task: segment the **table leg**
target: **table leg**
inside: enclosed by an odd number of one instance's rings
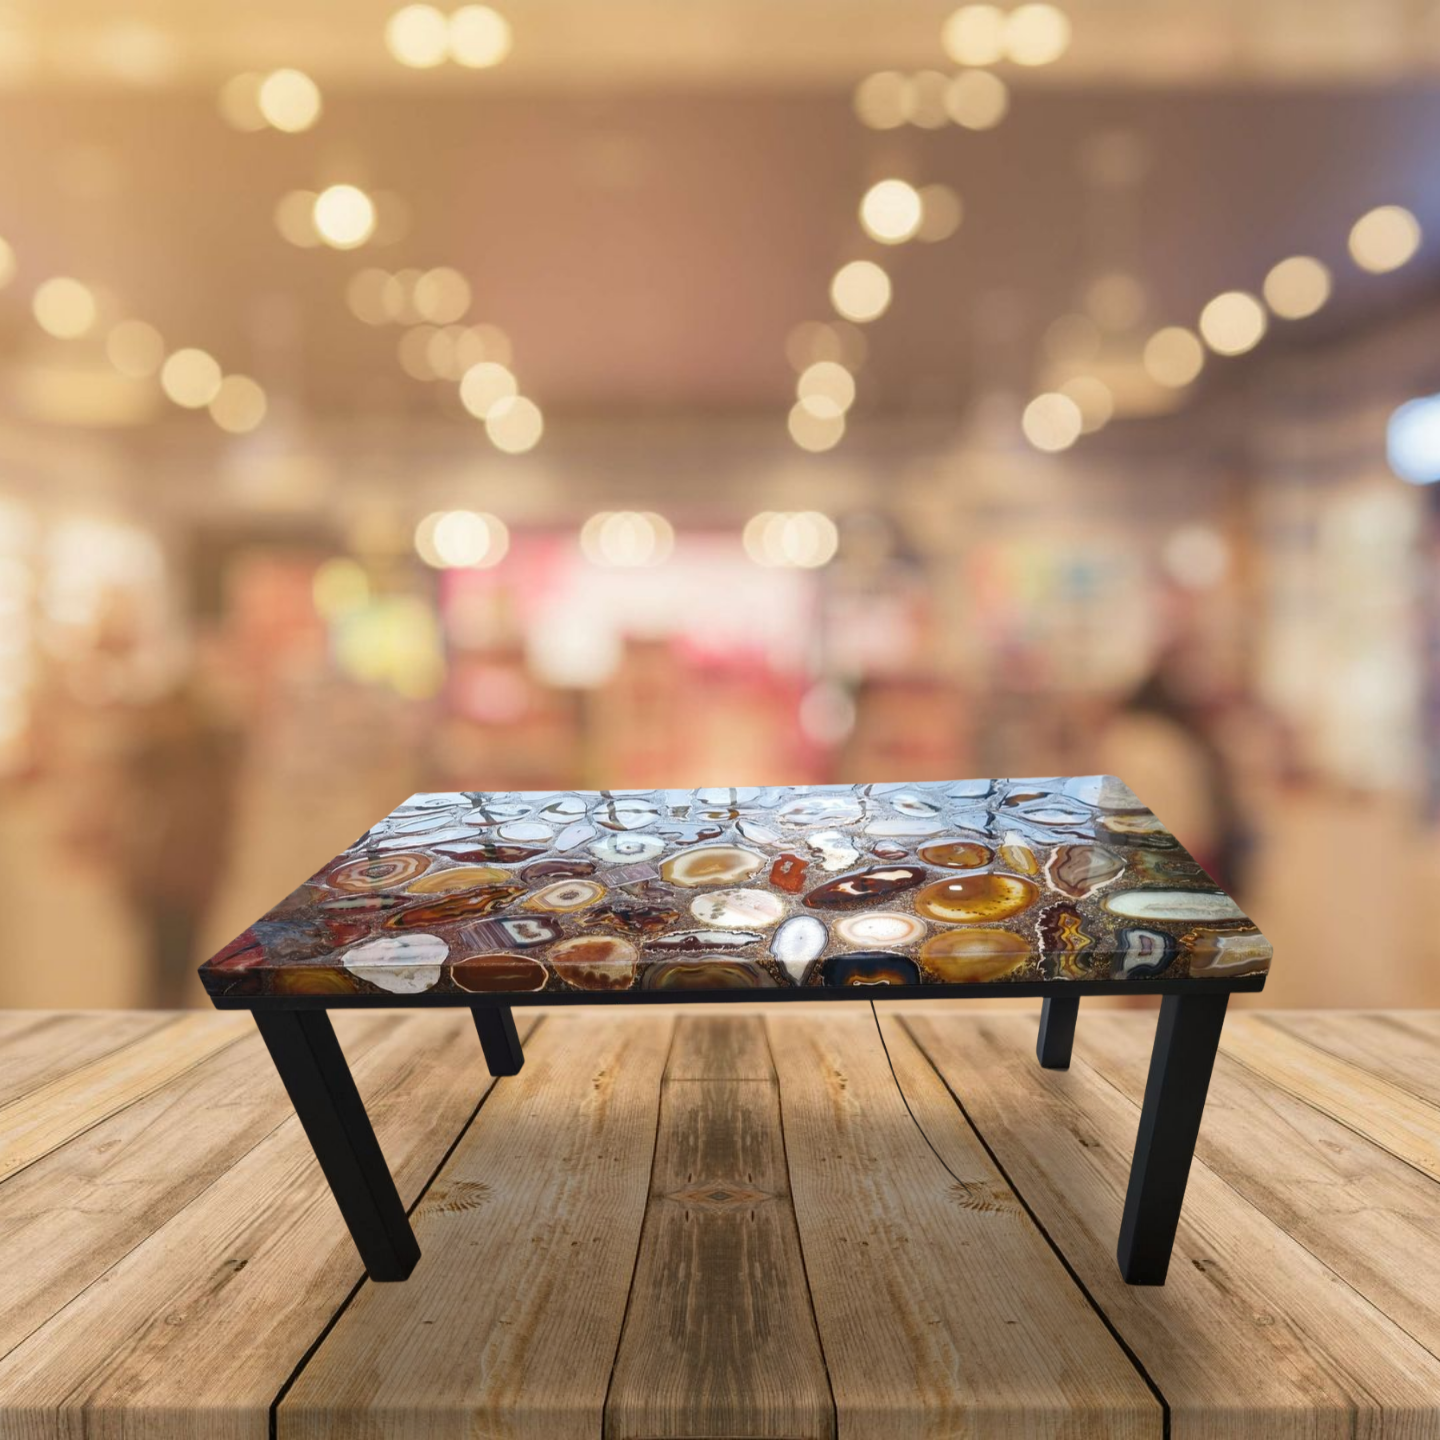
[[[471,1006],[487,1066],[492,1076],[512,1076],[519,1073],[524,1063],[523,1051],[510,1007],[501,1005]]]
[[[1037,1043],[1037,1056],[1042,1068],[1069,1069],[1073,1040],[1080,1000],[1080,996],[1045,996],[1042,1002],[1042,1011]]]
[[[328,1017],[324,1010],[288,1011],[252,1011],[258,1027],[332,1191],[371,1280],[396,1281],[407,1279],[421,1255],[403,1206]]]
[[[1228,995],[1191,994],[1163,996],[1121,1225],[1117,1256],[1122,1274],[1129,1284],[1161,1285],[1165,1279],[1225,1015]]]

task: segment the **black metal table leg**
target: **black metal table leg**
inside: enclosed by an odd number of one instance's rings
[[[1124,1279],[1131,1284],[1159,1285],[1164,1283],[1227,1006],[1228,995],[1164,995],[1155,1038],[1120,1231],[1117,1256]]]
[[[401,1281],[409,1276],[421,1255],[404,1208],[325,1010],[289,1011],[256,1011],[253,1016],[312,1146],[372,1281]]]
[[[519,1073],[524,1063],[523,1051],[510,1007],[499,1005],[471,1006],[487,1066],[492,1076],[512,1076]]]
[[[1042,1011],[1036,1050],[1040,1065],[1045,1068],[1065,1069],[1069,1067],[1080,998],[1064,996],[1045,996],[1042,1001]]]

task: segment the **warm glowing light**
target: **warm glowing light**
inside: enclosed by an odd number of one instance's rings
[[[1148,339],[1142,354],[1143,367],[1151,379],[1162,386],[1179,389],[1189,385],[1199,376],[1204,364],[1204,348],[1195,334],[1185,327],[1171,326],[1157,331]]]
[[[386,271],[376,268],[368,268],[355,273],[347,284],[346,293],[347,303],[352,313],[364,323],[372,325],[383,325],[393,318],[387,294],[392,278]]]
[[[1254,296],[1242,291],[1229,291],[1216,296],[1202,310],[1199,321],[1200,332],[1207,345],[1218,354],[1229,356],[1242,354],[1254,348],[1264,335],[1268,323],[1264,308]]]
[[[544,427],[542,413],[537,405],[526,397],[517,395],[501,399],[491,406],[485,416],[485,423],[488,436],[497,449],[507,453],[516,454],[528,451],[536,445],[542,436]]]
[[[232,374],[224,377],[209,404],[209,411],[216,424],[223,430],[232,434],[243,434],[254,430],[263,422],[267,411],[267,399],[263,388],[252,378],[239,374]]]
[[[312,214],[315,228],[324,242],[336,249],[352,249],[364,244],[373,233],[376,221],[374,205],[369,196],[356,185],[338,184],[327,187],[316,196]]]
[[[503,559],[509,548],[509,534],[504,524],[494,515],[463,510],[435,512],[422,519],[415,532],[415,547],[421,559],[433,568],[490,568]]]
[[[438,377],[450,380],[460,380],[473,361],[462,362],[458,353],[460,343],[465,333],[464,327],[454,324],[435,328],[425,349],[429,367]]]
[[[163,338],[155,328],[142,320],[128,319],[119,322],[111,328],[106,338],[106,355],[117,371],[132,378],[144,378],[155,374],[163,363],[165,355]]]
[[[1058,60],[1068,48],[1071,36],[1071,25],[1067,16],[1055,6],[1047,3],[1027,3],[1019,6],[1006,17],[1004,31],[1004,49],[1009,59],[1023,66],[1043,66]]]
[[[1223,534],[1208,525],[1196,523],[1180,527],[1167,538],[1162,551],[1163,564],[1170,577],[1184,588],[1197,591],[1212,589],[1223,580],[1229,568],[1230,548]]]
[[[837,312],[847,319],[859,323],[872,321],[885,313],[891,303],[892,289],[888,274],[876,263],[866,260],[856,260],[843,265],[833,278],[830,289],[831,300]]]
[[[448,324],[461,320],[471,304],[470,284],[461,273],[450,267],[436,267],[421,274],[415,281],[412,292],[412,303],[422,317],[437,324]]]
[[[1113,393],[1103,381],[1092,375],[1078,375],[1059,387],[1059,393],[1073,401],[1081,413],[1081,433],[1091,433],[1103,427],[1113,417],[1115,408]]]
[[[1370,273],[1384,273],[1401,267],[1413,257],[1422,242],[1422,232],[1418,220],[1410,211],[1395,205],[1385,205],[1372,210],[1356,221],[1349,234],[1349,250],[1356,264]]]
[[[945,107],[950,119],[963,127],[978,131],[988,130],[999,124],[1008,111],[1010,101],[1009,90],[1003,80],[989,71],[974,69],[960,72],[948,82],[945,94]]]
[[[991,4],[969,4],[960,7],[949,16],[942,27],[941,42],[947,56],[958,66],[986,66],[998,62],[1006,52],[1007,30],[1006,16],[999,7]]]
[[[833,521],[821,512],[763,512],[752,517],[745,526],[742,538],[747,554],[756,563],[772,567],[818,568],[832,560],[838,548],[838,531]]]
[[[580,533],[579,541],[582,552],[593,563],[607,567],[635,568],[659,565],[669,558],[674,548],[674,533],[670,522],[656,512],[600,512],[588,518]]]
[[[1079,405],[1067,395],[1057,392],[1047,392],[1036,397],[1026,406],[1022,416],[1022,430],[1027,440],[1037,449],[1050,453],[1062,451],[1073,445],[1083,431],[1083,418]]]
[[[415,380],[432,381],[441,378],[431,360],[431,342],[438,332],[437,328],[426,323],[406,330],[398,342],[397,353],[402,369]]]
[[[317,568],[312,580],[312,593],[315,610],[322,618],[331,621],[363,608],[370,600],[370,586],[366,572],[359,563],[347,557],[335,557],[324,562]]]
[[[275,206],[274,218],[277,229],[285,240],[299,248],[314,248],[322,242],[316,228],[314,216],[315,203],[317,198],[314,192],[307,190],[294,190],[284,194]]]
[[[927,129],[942,129],[950,122],[946,100],[950,77],[938,71],[924,70],[909,77],[908,118],[911,124]]]
[[[218,107],[224,120],[236,130],[253,133],[264,129],[267,122],[260,106],[259,97],[262,76],[253,72],[244,72],[233,77],[224,84],[218,95]]]
[[[957,231],[963,218],[963,205],[960,197],[950,186],[937,183],[921,187],[919,194],[922,206],[922,219],[916,234],[917,239],[924,242],[937,242],[948,238]]]
[[[860,202],[859,213],[862,226],[871,237],[884,244],[898,244],[912,238],[920,227],[923,214],[922,200],[916,188],[904,180],[891,178],[880,181],[868,189]]]
[[[0,236],[0,289],[4,288],[13,280],[16,270],[16,261],[13,249],[4,238]]]
[[[441,64],[446,59],[450,46],[450,28],[446,15],[430,4],[410,4],[392,14],[386,26],[385,35],[386,45],[393,57],[402,64],[414,68],[431,68]]]
[[[98,307],[92,291],[79,280],[68,277],[54,277],[43,282],[38,286],[32,299],[32,310],[37,323],[50,335],[64,339],[76,338],[88,332],[97,321]]]
[[[498,326],[487,324],[478,324],[461,328],[455,340],[455,352],[456,362],[461,374],[470,367],[487,360],[506,366],[511,363],[513,351],[509,338]]]
[[[164,361],[160,373],[161,386],[167,396],[175,403],[186,408],[199,409],[208,406],[219,392],[223,378],[221,367],[213,357],[203,350],[191,347],[176,350]]]
[[[468,412],[483,421],[488,420],[496,406],[518,395],[518,384],[515,377],[506,366],[494,361],[482,361],[471,366],[464,372],[460,384],[460,400]]]
[[[853,104],[856,115],[867,127],[879,130],[895,129],[905,124],[910,115],[911,87],[906,77],[897,71],[883,71],[869,75],[857,85],[853,98]]]
[[[787,425],[791,438],[800,448],[813,453],[820,453],[834,448],[844,436],[846,426],[843,412],[831,406],[822,410],[816,408],[818,401],[802,399],[793,406],[788,414]]]
[[[510,53],[513,38],[510,22],[502,15],[487,5],[471,4],[458,9],[450,16],[448,41],[450,53],[457,63],[470,68],[487,68],[500,63]]]
[[[300,70],[283,68],[270,73],[259,84],[256,96],[257,107],[265,122],[274,128],[289,133],[299,133],[311,128],[320,117],[322,106],[320,90],[312,78]]]
[[[819,361],[805,368],[797,380],[797,395],[802,404],[819,418],[831,418],[844,414],[852,406],[856,392],[855,381],[850,372],[836,361]]]
[[[1263,285],[1264,298],[1272,311],[1281,318],[1295,320],[1313,315],[1325,304],[1331,293],[1332,284],[1330,272],[1322,262],[1310,256],[1294,256],[1281,261],[1268,272]]]

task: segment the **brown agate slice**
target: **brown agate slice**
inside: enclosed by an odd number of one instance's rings
[[[998,873],[987,873],[941,880],[926,886],[915,898],[915,912],[928,918],[954,924],[964,924],[1005,920],[1021,913],[1035,903],[1039,895],[1038,887],[1031,881],[1022,877]]]
[[[1083,917],[1077,908],[1066,905],[1056,905],[1044,911],[1039,922],[1043,956],[1047,968],[1069,978],[1084,978],[1093,974],[1095,966],[1093,951],[1094,940],[1083,928]]]
[[[439,871],[434,871],[411,883],[407,888],[408,894],[447,894],[487,886],[503,884],[511,879],[509,871],[493,866],[462,865]]]
[[[548,952],[548,957],[558,976],[572,985],[580,989],[609,991],[629,989],[635,982],[639,953],[634,945],[624,939],[604,936],[584,936],[563,941]]]
[[[635,934],[647,936],[659,934],[681,918],[681,912],[677,909],[629,907],[611,902],[597,906],[585,915],[582,922],[587,928],[608,930],[623,934]]]
[[[1189,954],[1191,974],[1196,976],[1221,977],[1263,972],[1268,970],[1273,954],[1273,945],[1260,933],[1223,934],[1212,930],[1193,930],[1181,936],[1181,944]]]
[[[737,883],[752,877],[765,865],[765,857],[759,853],[737,846],[716,845],[686,850],[664,862],[660,870],[666,882],[688,888]]]
[[[439,855],[458,861],[479,863],[516,864],[545,854],[545,849],[527,845],[465,840],[438,844],[430,847]]]
[[[431,858],[419,852],[402,852],[355,859],[333,869],[326,878],[326,883],[334,888],[350,892],[358,892],[402,886],[422,875],[432,864]]]
[[[1080,898],[1124,872],[1125,862],[1118,854],[1102,846],[1068,843],[1057,846],[1050,868],[1051,879],[1056,888],[1073,897]]]
[[[548,974],[542,962],[523,955],[503,954],[472,955],[454,962],[449,973],[457,987],[471,993],[519,992],[541,990],[547,982]]]
[[[533,893],[522,904],[523,909],[563,913],[579,910],[596,902],[605,895],[605,886],[593,881],[578,879],[557,882]]]
[[[521,872],[525,880],[535,883],[584,878],[594,874],[597,865],[590,861],[557,857],[533,862]]]
[[[478,919],[489,915],[525,892],[523,886],[503,885],[444,897],[435,901],[418,905],[392,915],[384,923],[390,929],[423,929],[456,921]]]
[[[359,993],[361,987],[347,971],[314,967],[294,967],[275,970],[270,977],[271,993],[289,995],[334,995]]]
[[[811,908],[834,909],[856,909],[867,905],[873,900],[902,892],[922,883],[928,872],[916,866],[883,866],[859,871],[819,886],[805,897],[804,904]]]
[[[808,865],[804,859],[792,853],[785,853],[776,858],[771,867],[769,878],[772,885],[781,890],[793,894],[799,893],[803,888]]]
[[[828,987],[869,986],[917,986],[920,982],[920,973],[914,961],[900,955],[881,951],[868,952],[858,951],[829,957],[822,964],[822,983]]]
[[[642,984],[646,990],[691,991],[774,988],[777,982],[763,967],[752,962],[728,960],[665,961],[648,967]]]
[[[922,845],[917,852],[920,859],[928,863],[948,868],[973,869],[990,863],[994,854],[987,846],[971,841],[943,841]]]
[[[1032,955],[1031,946],[1023,937],[1008,931],[984,929],[946,932],[932,937],[921,947],[920,958],[934,978],[941,983],[979,983],[1006,978],[1027,965]]]

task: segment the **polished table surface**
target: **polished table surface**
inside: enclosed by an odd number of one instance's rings
[[[788,998],[882,986],[896,994],[993,993],[996,989],[1119,986],[1153,989],[1199,981],[1235,989],[1258,989],[1270,964],[1270,942],[1122,781],[1110,775],[908,783],[599,792],[426,793],[412,796],[205,964],[200,974],[209,994],[222,1004],[286,997],[328,1004],[413,998],[533,1003],[654,998]]]

